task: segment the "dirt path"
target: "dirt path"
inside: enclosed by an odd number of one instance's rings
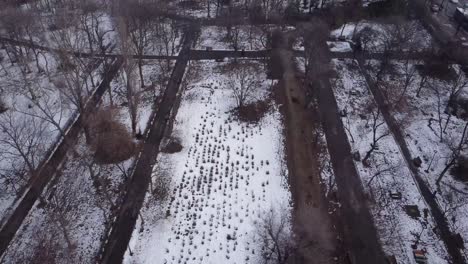
[[[175,65],[170,79],[164,93],[163,98],[159,105],[154,116],[153,122],[147,135],[143,149],[137,162],[131,179],[127,186],[127,188],[124,198],[116,219],[112,224],[111,231],[103,246],[98,262],[112,264],[121,263],[125,253],[132,234],[134,230],[139,213],[142,206],[151,177],[151,172],[159,150],[159,146],[163,138],[168,122],[170,122],[169,117],[175,102],[180,95],[179,90],[189,58],[189,54],[190,48],[196,36],[197,30],[191,28],[185,31],[183,46]]]
[[[434,197],[430,189],[420,175],[417,168],[414,165],[412,161],[413,158],[406,143],[404,135],[400,128],[400,126],[391,113],[388,105],[382,93],[369,74],[366,70],[363,59],[358,60],[360,68],[372,93],[386,123],[399,147],[400,151],[406,162],[406,164],[411,172],[414,179],[424,199],[429,206],[432,215],[437,224],[438,233],[446,246],[449,254],[454,264],[462,264],[466,262],[460,251],[457,247],[457,244],[453,234],[450,230],[447,220]]]
[[[293,217],[295,234],[297,235],[299,248],[293,263],[311,263],[315,264],[328,263],[334,263],[333,258],[335,253],[336,235],[332,227],[332,222],[327,211],[327,204],[323,197],[321,189],[317,150],[311,139],[315,129],[311,112],[306,109],[305,92],[301,83],[296,77],[293,52],[285,50],[277,50],[283,70],[283,77],[279,84],[280,93],[279,97],[285,107],[281,110],[285,116],[285,123],[287,158],[292,196],[294,207]]]
[[[365,197],[360,177],[353,162],[351,154],[351,149],[342,123],[338,112],[338,108],[333,93],[332,89],[328,80],[321,80],[318,85],[319,109],[327,141],[327,146],[330,154],[338,190],[338,197],[341,204],[341,220],[344,233],[344,242],[349,254],[349,259],[352,264],[368,264],[385,263],[384,256],[372,218]]]
[[[344,236],[344,246],[346,249],[347,259],[348,263],[357,264],[375,264],[386,263],[385,257],[374,224],[372,216],[368,207],[360,177],[357,171],[352,158],[351,149],[347,137],[339,112],[336,100],[327,74],[322,74],[318,77],[310,81],[313,87],[312,93],[317,96],[318,108],[322,125],[326,138],[329,152],[338,189],[337,192],[339,201],[341,205],[340,210],[340,227]],[[322,56],[322,63],[309,63],[318,67],[325,67],[330,61],[330,57]],[[322,43],[314,48],[321,49],[323,54],[329,54],[326,43]]]
[[[80,115],[76,121],[71,126],[66,134],[64,139],[58,145],[53,153],[49,156],[47,161],[37,169],[37,174],[33,176],[29,188],[12,212],[0,231],[0,257],[5,252],[16,233],[36,201],[38,199],[49,182],[54,176],[57,169],[65,159],[68,151],[75,143],[82,128],[82,116]],[[117,73],[122,63],[122,59],[117,59],[110,67],[105,74],[101,83],[85,106],[86,112],[93,113],[112,80]]]

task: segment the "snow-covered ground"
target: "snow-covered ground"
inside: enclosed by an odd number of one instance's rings
[[[158,60],[144,60],[142,70],[145,87],[142,88],[140,84],[140,79],[137,66],[132,72],[132,80],[133,88],[137,98],[137,132],[143,133],[145,130],[149,121],[155,101],[162,95],[172,71],[174,65],[174,61]],[[120,111],[121,122],[131,131],[131,121],[126,90],[126,77],[124,69],[122,67],[118,74],[111,82],[110,87],[112,90],[112,106],[117,107]],[[111,101],[107,92],[103,99],[105,106],[110,106]]]
[[[8,110],[0,115],[0,164],[0,218],[4,217],[8,209],[12,204],[29,178],[28,169],[36,168],[48,152],[61,137],[61,133],[66,133],[65,129],[75,118],[77,107],[74,103],[75,98],[66,82],[74,79],[83,83],[83,97],[89,96],[100,82],[102,67],[98,61],[84,60],[83,64],[88,66],[92,64],[97,68],[92,71],[92,77],[82,73],[78,80],[71,72],[65,73],[59,69],[56,57],[49,53],[42,53],[36,66],[34,59],[30,59],[22,64],[10,64],[7,60],[3,61],[0,73],[0,95]],[[1,54],[4,58],[9,58],[4,50],[0,50]],[[37,66],[38,65],[44,71],[39,72]]]
[[[419,172],[423,177],[432,191],[437,191],[436,181],[450,159],[453,148],[459,144],[466,121],[454,116],[450,116],[445,112],[451,90],[455,85],[456,78],[444,80],[435,77],[427,76],[421,88],[421,72],[414,67],[421,63],[414,61],[409,61],[407,67],[406,62],[392,61],[395,74],[382,76],[391,87],[402,86],[405,80],[409,80],[408,88],[402,104],[397,108],[392,108],[394,116],[401,123],[406,135],[406,141],[413,157],[420,157],[423,162]],[[465,241],[468,237],[468,184],[455,179],[449,170],[442,180],[436,198],[442,210],[447,216],[452,231],[461,234]],[[376,69],[376,63],[372,63],[375,75]],[[459,67],[454,66],[453,75]],[[420,88],[419,98],[416,96]]]
[[[360,161],[354,161],[365,188],[371,200],[370,207],[385,252],[389,255],[395,255],[399,263],[415,263],[411,247],[419,237],[418,249],[426,250],[429,263],[447,263],[447,253],[443,244],[431,230],[436,226],[431,216],[425,212],[428,208],[420,194],[418,189],[396,143],[382,117],[375,108],[375,103],[356,62],[349,60],[332,60],[338,76],[332,83],[339,108],[346,111],[346,116],[342,118],[353,152],[359,152],[361,161],[371,146],[373,135],[374,116],[376,127],[376,137],[384,136],[377,143],[378,148],[371,154],[367,167]],[[405,206],[416,205],[420,212],[421,216],[414,218],[409,216],[405,211]],[[401,199],[392,199],[389,193],[401,193]]]
[[[118,17],[113,16],[106,10],[98,10],[87,13],[82,13],[81,10],[58,10],[57,13],[45,12],[35,18],[37,22],[29,26],[28,30],[29,34],[23,33],[16,35],[10,35],[6,32],[1,32],[6,36],[10,37],[14,39],[31,40],[35,43],[47,47],[59,49],[92,53],[101,53],[104,48],[106,53],[122,53],[122,42],[126,42],[127,47],[125,52],[131,54],[137,54],[141,49],[141,53],[147,55],[177,55],[180,49],[180,41],[182,37],[182,31],[179,25],[175,21],[161,17],[155,16],[153,22],[158,25],[156,27],[150,23],[141,23],[142,27],[141,30],[135,30],[133,36],[127,35],[126,39],[119,26],[126,26],[128,31],[135,27],[130,21],[135,21],[130,19],[124,25]],[[132,41],[132,37],[139,41]],[[142,21],[137,21],[133,23],[138,23]]]
[[[68,155],[69,160],[62,168],[56,184],[48,187],[47,191],[42,196],[44,203],[38,200],[26,218],[9,247],[0,260],[1,263],[30,263],[34,261],[45,263],[93,263],[105,234],[106,229],[111,217],[111,208],[116,204],[116,200],[122,192],[124,180],[128,175],[133,159],[116,164],[106,165],[100,165],[93,162],[92,154],[86,145],[84,137],[81,137],[76,151]]]
[[[233,50],[236,45],[238,50],[259,50],[268,49],[270,44],[268,38],[270,33],[277,29],[284,31],[291,30],[294,28],[289,26],[265,25],[240,25],[238,26],[231,26],[229,33],[227,27],[215,26],[206,26],[201,28],[201,34],[197,42],[196,49],[206,49],[208,48],[222,50]],[[299,41],[296,45],[297,49],[301,49]]]
[[[68,159],[61,171],[56,184],[49,186],[43,196],[48,205],[37,202],[27,217],[9,249],[3,257],[6,262],[29,262],[33,259],[41,257],[42,247],[47,247],[50,252],[48,261],[58,263],[92,263],[97,255],[113,215],[113,211],[122,192],[125,181],[130,175],[135,156],[121,163],[105,165],[96,163],[93,158],[93,153],[82,137],[77,146],[76,151],[69,154]],[[138,119],[138,130],[144,133],[155,101],[167,83],[167,78],[173,66],[173,62],[159,61],[146,62],[142,69],[147,87],[141,89],[136,68],[134,74],[134,87],[139,94]],[[126,102],[124,79],[121,71],[111,83],[113,98],[112,102],[117,114],[117,120],[121,121],[130,132],[131,128],[128,106]],[[110,107],[109,94],[105,93],[101,107]]]
[[[226,27],[216,26],[212,26],[202,27],[200,37],[197,42],[196,49],[204,49],[209,48],[223,50],[233,50],[236,45],[238,50],[255,50],[266,49],[267,45],[268,27],[257,26],[253,25],[244,25],[240,26],[234,26],[230,28],[230,36]]]
[[[208,61],[192,62],[191,67],[201,67],[203,77],[196,80],[188,80],[189,85],[182,97],[182,101],[175,120],[172,138],[178,140],[183,147],[181,151],[173,154],[160,153],[153,173],[151,185],[141,212],[143,220],[139,219],[131,240],[125,259],[125,263],[228,263],[253,262],[260,257],[262,250],[257,226],[267,215],[275,215],[275,219],[281,217],[290,219],[289,204],[290,196],[287,184],[287,172],[284,153],[281,116],[276,105],[272,106],[262,119],[256,124],[247,123],[237,120],[231,111],[236,105],[231,91],[227,85],[227,75],[223,73],[222,68],[225,63],[220,64]],[[256,92],[255,100],[264,100],[270,92],[270,83],[267,79],[261,63],[255,64],[261,71],[255,77],[263,82]]]
[[[327,41],[327,44],[331,52],[351,52],[352,50],[350,43],[345,41]]]
[[[400,45],[405,45],[404,49],[417,50],[422,50],[431,48],[433,41],[431,36],[418,21],[387,21],[387,23],[383,23],[363,20],[358,22],[346,23],[339,28],[332,31],[330,35],[332,39],[337,39],[351,41],[360,34],[362,35],[362,49],[373,52],[381,52],[387,48],[395,48],[395,41]],[[401,23],[397,25],[393,23]],[[396,41],[395,38],[399,38]]]

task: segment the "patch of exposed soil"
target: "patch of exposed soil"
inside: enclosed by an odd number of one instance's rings
[[[167,153],[171,154],[179,152],[183,149],[183,147],[180,143],[178,139],[171,139],[161,150],[161,152],[166,153]]]
[[[300,248],[296,254],[297,263],[332,263],[336,248],[336,234],[333,228],[333,220],[327,210],[327,203],[323,196],[320,179],[318,156],[319,149],[314,145],[312,140],[315,129],[314,117],[307,107],[308,103],[305,94],[303,83],[297,79],[291,54],[280,51],[278,55],[282,64],[284,71],[282,79],[275,88],[275,98],[281,106],[280,110],[285,118],[285,130],[287,159],[289,174],[289,178],[294,206],[293,220],[294,230],[297,235],[297,242]]]
[[[1,114],[7,111],[8,109],[8,108],[4,102],[3,102],[1,98],[0,99],[0,114]]]
[[[253,123],[258,123],[268,111],[269,109],[269,100],[267,101],[260,101],[253,103],[251,103],[239,108],[234,109],[235,114],[239,120],[246,122]]]
[[[91,145],[94,150],[94,157],[97,162],[103,164],[115,164],[127,160],[135,154],[137,150],[137,145],[134,141],[130,133],[129,133],[124,125],[117,121],[115,109],[106,109],[98,112],[91,121],[92,140]]]
[[[202,8],[199,3],[199,2],[191,0],[185,0],[187,1],[182,1],[178,3],[179,7],[190,9],[193,9],[198,10],[202,9]]]
[[[420,65],[416,65],[415,67],[418,72],[421,76],[425,75],[429,77],[447,81],[455,80],[457,75],[451,67],[449,67],[449,64],[435,63],[427,63],[429,64]]]
[[[451,175],[457,180],[466,183],[468,183],[468,156],[464,157],[463,155],[462,157],[460,157],[456,165],[450,171]]]

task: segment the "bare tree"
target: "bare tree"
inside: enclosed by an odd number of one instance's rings
[[[125,0],[119,0],[119,6],[120,18],[118,23],[119,27],[119,33],[122,46],[126,45],[126,47],[122,47],[125,54],[134,53],[138,55],[137,62],[140,79],[141,88],[145,86],[143,75],[143,60],[142,55],[144,55],[145,50],[148,46],[154,35],[153,21],[154,13],[153,4],[142,2],[136,2]],[[126,44],[122,42],[129,42]]]
[[[304,33],[305,59],[306,62],[305,67],[305,73],[309,80],[314,80],[326,74],[330,71],[328,64],[328,47],[326,43],[329,36],[329,28],[325,22],[319,19],[313,19],[312,21],[306,24],[302,25],[302,29]]]
[[[367,152],[362,162],[364,165],[368,166],[368,160],[371,156],[374,151],[378,149],[378,142],[382,139],[390,134],[389,130],[387,129],[382,129],[382,125],[383,127],[385,125],[385,121],[382,120],[381,116],[381,112],[379,108],[375,107],[374,108],[371,112],[372,117],[370,127],[371,125],[372,131],[372,141],[370,144],[370,148]],[[368,124],[367,122],[366,127]]]
[[[448,117],[445,124],[444,128],[444,132],[445,132],[447,128],[452,115],[452,109],[449,109],[456,105],[460,95],[462,91],[468,88],[468,79],[463,71],[460,70],[458,73],[457,79],[453,82],[450,88],[450,91],[448,103]]]
[[[267,25],[250,25],[248,29],[248,35],[247,40],[249,41],[250,47],[253,50],[257,48],[269,49],[271,48],[271,44],[269,41],[271,34],[271,28]]]
[[[379,188],[378,193],[388,193],[383,189],[391,186],[387,186],[385,182],[385,177],[391,176],[392,178],[395,174],[396,176],[397,169],[402,166],[401,165],[400,163],[394,164],[392,164],[392,161],[387,159],[388,158],[384,155],[383,154],[382,160],[378,159],[375,159],[373,173],[372,175],[367,182],[367,186],[373,199],[375,200],[374,193],[372,186],[372,184],[376,181],[381,181],[377,184],[379,184]],[[382,183],[383,181],[384,188],[382,188]],[[381,200],[381,198],[378,199]]]
[[[396,51],[400,51],[411,52],[415,50],[420,43],[415,43],[415,36],[417,35],[417,31],[416,24],[408,22],[406,19],[400,16],[393,17],[387,18],[383,25],[385,29],[385,33],[381,36],[384,47],[385,50]]]
[[[41,20],[41,16],[35,12],[37,11],[33,9],[22,12],[22,23],[24,34],[30,43],[34,43],[36,38],[40,39],[44,39],[43,31],[41,27],[41,23],[36,22]],[[36,45],[31,45],[30,48],[34,56],[36,67],[39,73],[45,71],[41,66],[39,60],[39,56],[43,53],[34,46]]]
[[[364,26],[355,33],[353,39],[357,46],[356,50],[359,51],[374,52],[375,46],[371,45],[374,40],[378,37],[376,31],[372,29],[372,28],[368,26]]]
[[[264,263],[284,264],[287,263],[295,252],[297,247],[294,239],[290,225],[290,220],[287,216],[288,210],[281,210],[281,212],[270,210],[257,222],[257,235],[261,238],[262,256]]]
[[[92,136],[89,132],[88,123],[88,117],[90,113],[86,113],[86,104],[93,92],[95,87],[87,81],[93,78],[88,78],[94,65],[87,64],[85,60],[72,56],[66,54],[62,54],[62,63],[63,67],[67,67],[61,73],[59,84],[57,88],[59,89],[61,93],[75,108],[82,116],[82,124],[84,128],[85,134],[88,142],[90,142]]]
[[[242,10],[238,7],[234,7],[230,6],[224,13],[223,11],[223,16],[220,18],[225,27],[226,31],[225,39],[232,45],[234,49],[238,49],[239,40],[240,28],[236,25],[240,23],[242,18]]]
[[[45,130],[45,122],[42,120],[30,117],[21,116],[11,110],[10,110],[0,115],[0,127],[2,135],[0,138],[0,146],[2,155],[2,159],[12,161],[11,165],[14,167],[25,165],[28,176],[32,176],[41,158],[41,152],[46,151],[44,150]],[[22,163],[18,164],[17,159],[22,160]],[[27,182],[27,177],[22,179]],[[19,167],[16,171],[22,171]]]
[[[468,122],[465,125],[458,144],[453,146],[449,146],[451,150],[451,153],[445,167],[439,175],[436,181],[436,184],[439,185],[444,176],[449,169],[454,165],[455,165],[461,154],[468,146],[467,136]]]
[[[367,182],[367,184],[368,188],[375,179],[376,178],[385,175],[394,175],[395,172],[398,167],[400,167],[400,165],[399,164],[395,165],[391,164],[391,163],[384,155],[383,160],[383,162],[381,163],[376,164],[376,169],[375,173],[371,176]]]
[[[432,84],[429,85],[431,89],[435,94],[437,97],[437,119],[435,119],[431,117],[429,120],[429,125],[428,123],[429,128],[431,128],[439,138],[440,142],[443,142],[444,136],[444,131],[443,127],[444,127],[443,123],[445,119],[444,117],[444,113],[443,109],[446,107],[443,104],[442,98],[443,94],[440,90],[442,88],[438,85],[430,83]],[[437,121],[438,127],[436,132],[432,126],[432,121]]]
[[[41,87],[40,83],[37,82],[35,77],[31,77],[26,74],[22,74],[18,82],[13,82],[13,85],[21,87],[20,92],[29,102],[27,109],[22,106],[13,105],[12,107],[18,112],[47,122],[54,126],[61,136],[65,136],[65,132],[63,129],[62,124],[67,106],[62,96],[53,96],[55,87]]]
[[[107,177],[107,173],[103,173],[103,166],[97,164],[92,154],[88,152],[83,153],[78,153],[79,157],[78,166],[81,166],[83,171],[87,171],[90,176],[96,191],[96,201],[95,205],[102,211],[103,217],[107,223],[109,220],[109,209],[115,208],[115,204],[113,199],[113,195],[110,189],[109,179]]]
[[[1,11],[0,18],[0,23],[5,33],[9,38],[14,39],[23,39],[24,33],[24,23],[30,20],[25,19],[24,11],[13,7],[7,7]],[[28,59],[27,56],[26,48],[19,46],[11,44],[7,45],[5,44],[6,50],[5,48],[6,53],[9,58],[12,65],[17,62],[20,62],[23,67],[19,68],[29,73],[31,71],[27,62]]]
[[[244,62],[236,62],[229,65],[232,67],[228,73],[229,79],[227,83],[228,89],[232,90],[232,96],[236,99],[237,107],[240,109],[245,106],[246,102],[253,96],[254,89],[259,88],[262,82],[259,79],[255,73],[257,72],[256,68],[252,65],[248,63]]]
[[[158,48],[157,53],[161,55],[171,56],[176,54],[177,46],[177,40],[180,35],[179,30],[175,21],[171,20],[165,20],[160,17],[156,24],[155,22],[154,28],[155,34],[153,43],[156,43],[156,47]],[[166,72],[170,72],[171,60],[167,59],[165,64],[164,71]]]
[[[134,61],[128,59],[124,61],[123,66],[121,73],[121,77],[125,84],[125,93],[130,117],[132,132],[133,135],[136,135],[137,131],[138,116],[139,112],[138,111],[140,99],[140,94],[137,88],[136,89],[134,74],[135,69],[135,65]]]
[[[227,39],[230,44],[230,45],[235,51],[239,50],[240,46],[241,38],[241,28],[238,26],[232,26],[229,31],[230,33],[229,35],[228,33]]]
[[[399,105],[403,100],[409,88],[415,80],[416,74],[416,68],[411,65],[409,60],[408,58],[405,62],[403,70],[403,79],[401,87],[401,92],[400,94],[394,102],[393,105]]]
[[[420,94],[423,88],[425,88],[427,85],[428,79],[429,77],[426,71],[424,70],[422,70],[420,74],[420,79],[417,91],[416,92],[416,97],[420,98]]]
[[[69,255],[73,254],[73,250],[75,249],[75,243],[72,239],[70,233],[69,226],[72,219],[69,219],[66,214],[68,210],[73,210],[73,206],[79,206],[77,205],[73,205],[71,197],[67,196],[65,194],[57,199],[57,194],[53,196],[49,205],[49,211],[50,215],[53,220],[53,222],[57,224],[63,235],[69,250]]]
[[[131,126],[133,135],[136,135],[138,116],[139,93],[135,83],[135,78],[134,74],[136,67],[135,61],[131,59],[132,48],[139,46],[140,51],[143,52],[143,50],[146,45],[146,35],[141,35],[139,34],[147,31],[140,29],[139,33],[131,33],[131,29],[129,20],[134,18],[121,16],[118,22],[117,28],[118,30],[121,49],[124,59],[121,74],[126,89],[125,93],[131,121]],[[143,78],[140,59],[137,64],[140,72],[140,79]],[[135,47],[135,41],[137,41],[137,45]]]

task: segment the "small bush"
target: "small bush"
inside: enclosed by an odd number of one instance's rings
[[[8,109],[7,104],[6,106],[6,102],[5,104],[3,100],[0,96],[0,114],[6,112]]]
[[[176,139],[171,139],[162,149],[161,151],[164,153],[168,153],[171,154],[175,153],[180,152],[183,148],[179,141]]]
[[[456,179],[463,182],[468,183],[468,155],[464,156],[462,155],[458,158],[456,166],[455,165],[453,169],[452,167],[451,173],[455,178]]]

